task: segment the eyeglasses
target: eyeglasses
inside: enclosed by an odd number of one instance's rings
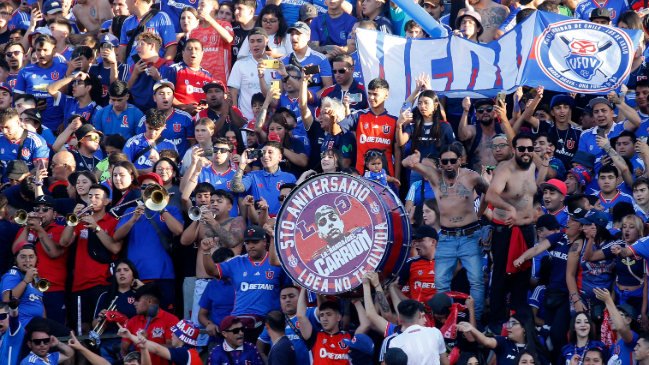
[[[5,55],[10,57],[14,56],[12,57],[17,57],[23,52],[21,51],[14,51],[12,52],[6,52]]]
[[[278,199],[281,203],[282,202],[285,200],[286,196],[287,195],[280,195],[279,197],[278,195]]]
[[[290,77],[297,80],[301,80],[303,78],[300,76],[296,76],[290,75]]]
[[[33,210],[34,212],[38,212],[37,213],[42,211],[44,213],[50,212],[48,211],[53,208],[51,207],[34,207]]]
[[[488,113],[492,112],[493,111],[493,107],[490,106],[485,108],[480,108],[476,109],[476,113],[484,113],[486,111]]]
[[[338,73],[343,74],[347,72],[347,69],[345,68],[340,69],[336,70],[337,69],[332,69],[332,72],[334,75]]]
[[[3,320],[4,320],[8,317],[8,313],[0,313],[0,321]]]
[[[213,148],[213,153],[227,153],[231,152],[230,149],[226,148]]]
[[[518,322],[507,322],[506,324],[506,328],[512,328],[516,325],[520,325],[520,323]]]
[[[518,146],[517,148],[518,152],[523,153],[527,151],[528,152],[532,152],[534,151],[534,147],[532,146]]]
[[[237,334],[241,333],[239,332],[244,332],[244,328],[242,327],[238,327],[240,328],[236,328],[232,330],[223,330],[223,332],[230,332],[236,335]]]
[[[142,184],[140,187],[141,190],[144,190],[151,185],[153,184]]]
[[[65,163],[61,163],[59,164],[52,164],[52,166],[51,164],[52,168],[58,167],[60,167],[71,166]]]
[[[79,81],[77,81],[71,84],[74,86],[83,85],[85,86],[85,82]]]
[[[171,168],[162,168],[160,167],[156,169],[157,171],[162,172],[172,172],[173,170],[173,168],[169,167]]]
[[[458,159],[459,158],[453,158],[449,159],[442,159],[440,160],[442,165],[448,165],[450,163],[452,165],[457,163]]]
[[[491,149],[504,148],[508,146],[509,145],[505,143],[501,143],[499,144],[495,144],[490,146]]]
[[[262,23],[268,24],[270,25],[279,23],[277,19],[272,20],[262,19]]]
[[[50,339],[48,338],[44,338],[46,339],[32,339],[31,341],[33,344],[38,346],[42,344],[47,345],[50,343]]]

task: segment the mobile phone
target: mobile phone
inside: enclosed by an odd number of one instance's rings
[[[639,12],[639,14],[645,15],[649,15],[649,8],[645,9],[644,9]]]
[[[410,112],[412,109],[412,103],[408,102],[404,102],[402,105],[401,111],[404,112]]]
[[[642,137],[638,137],[638,139],[645,143],[647,143],[648,137],[646,136],[640,136]]]
[[[260,210],[259,204],[261,201],[262,200],[258,200],[254,201],[254,206],[255,210]]]
[[[136,53],[137,54],[133,54],[131,57],[134,63],[135,64],[136,64],[141,60],[140,56]]]
[[[213,155],[213,148],[211,147],[204,150],[203,154],[200,155],[203,157],[212,157]]]
[[[309,66],[306,66],[304,69],[304,74],[306,75],[310,75],[319,74],[320,72],[320,66],[318,65],[313,65]]]
[[[47,103],[47,99],[45,98],[38,98],[37,101],[37,105],[43,103]]]
[[[270,82],[270,88],[273,89],[278,89],[279,91],[280,87],[280,82],[277,80],[275,80]]]
[[[260,150],[254,150],[249,152],[248,153],[248,159],[256,159],[262,156],[262,151]]]
[[[263,60],[265,65],[267,69],[278,69],[279,67],[279,60]]]
[[[496,99],[496,102],[501,101],[503,102],[501,103],[505,103],[506,94],[503,92],[498,92]]]
[[[40,10],[40,6],[38,2],[35,2],[35,3],[31,5],[32,10],[36,9],[39,10]]]
[[[348,98],[351,103],[355,103],[363,101],[362,100],[362,95],[361,93],[357,93],[355,94],[347,94]]]
[[[107,42],[102,44],[102,49],[111,49],[111,50],[113,49],[113,45],[110,43]]]
[[[597,131],[597,136],[603,137],[604,139],[605,135],[604,130],[600,128],[598,128]]]

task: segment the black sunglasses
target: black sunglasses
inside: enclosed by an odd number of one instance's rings
[[[0,313],[0,321],[7,319],[8,315],[8,313]]]
[[[241,333],[239,332],[244,332],[244,328],[242,327],[238,327],[240,328],[236,328],[232,330],[223,330],[223,332],[230,332],[236,335],[237,334]]]
[[[213,153],[227,153],[231,152],[230,149],[226,148],[213,148]]]
[[[518,152],[522,153],[527,151],[528,152],[534,152],[534,147],[532,146],[518,146],[517,148]]]
[[[332,69],[332,72],[334,75],[338,73],[343,74],[347,72],[347,69],[345,68],[341,68],[343,69],[335,70],[337,69]]]
[[[140,187],[141,190],[143,190],[150,186],[151,185],[153,184],[142,184]]]
[[[488,113],[492,112],[493,111],[493,107],[490,106],[485,108],[480,108],[476,109],[476,113],[484,113],[486,111]]]
[[[450,159],[440,159],[442,165],[448,165],[450,163],[452,165],[457,163],[458,159],[459,158],[452,158]]]
[[[48,211],[53,208],[50,207],[34,207],[33,210],[35,212],[41,212],[41,210],[44,213],[50,212]]]
[[[50,343],[50,339],[48,338],[44,338],[46,339],[32,339],[31,342],[36,345],[38,346],[42,344],[47,345]]]
[[[282,202],[285,200],[286,196],[287,195],[280,195],[279,197],[278,195],[278,199],[281,203]]]

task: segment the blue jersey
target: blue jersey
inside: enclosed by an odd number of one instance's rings
[[[180,15],[183,9],[187,7],[192,7],[196,9],[198,2],[197,0],[164,0],[160,2],[161,6],[161,11],[168,15],[175,29],[175,33],[179,33],[183,32],[180,25]]]
[[[522,9],[524,9],[522,7],[518,7],[511,11],[507,17],[501,24],[498,28],[498,30],[502,31],[504,33],[508,32],[510,30],[517,24],[516,21],[516,14]]]
[[[309,355],[309,351],[304,342],[292,329],[290,325],[286,324],[285,329],[285,335],[292,343],[296,353],[297,365],[310,365]],[[307,308],[307,316],[313,327],[316,331],[321,329],[321,325],[315,315],[316,308]],[[267,344],[273,345],[273,344],[265,327],[258,339],[259,340]],[[300,326],[296,315],[290,320],[298,330]]]
[[[137,269],[141,280],[174,279],[174,270],[171,258],[164,248],[160,240],[158,233],[152,225],[154,221],[162,233],[167,236],[171,237],[173,236],[162,216],[159,212],[155,212],[145,209],[145,214],[142,214],[139,220],[135,222],[129,233],[129,242],[127,254],[127,258],[133,262]],[[178,208],[169,204],[166,209],[172,216],[180,222],[183,221],[182,214]],[[129,219],[120,219],[115,229],[116,230],[127,222]],[[127,209],[125,213],[128,213],[136,209],[132,207]],[[147,216],[152,219],[150,222]]]
[[[6,138],[4,134],[0,133],[0,165],[1,175],[4,175],[6,167],[8,162],[14,160],[22,160],[26,162],[30,170],[34,167],[34,162],[37,160],[43,160],[48,161],[50,150],[44,138],[36,133],[29,131],[26,138],[21,151],[17,151],[21,140],[11,141]]]
[[[133,105],[143,111],[156,107],[153,97],[152,88],[156,81],[150,76],[145,73],[140,73],[130,89],[130,94],[133,98]],[[168,68],[174,63],[170,60],[166,60],[160,57],[155,63],[147,63],[147,67],[152,66],[156,68],[162,76]],[[129,68],[129,74],[128,78],[132,77],[133,68]]]
[[[212,365],[230,364],[251,365],[264,365],[264,364],[254,344],[244,341],[242,346],[236,349],[232,349],[227,343],[227,341],[223,341],[222,343],[218,343],[209,355],[207,364]],[[227,356],[228,352],[231,356]],[[230,361],[230,357],[234,360]]]
[[[153,167],[153,163],[149,160],[150,150],[145,153],[135,161],[134,158],[138,152],[148,147],[153,142],[147,139],[144,133],[142,133],[128,139],[124,147],[123,152],[129,159],[129,161],[133,161],[136,169],[147,169]],[[166,139],[165,139],[160,143],[153,148],[158,152],[165,149],[177,150],[174,143]]]
[[[641,119],[641,124],[639,128],[635,133],[636,137],[649,136],[649,115],[647,115],[638,110],[637,112],[639,116]],[[649,60],[645,54],[645,59]],[[635,97],[634,100],[635,102]]]
[[[421,191],[422,179],[413,183],[409,189],[408,193],[405,200],[408,201],[412,201],[415,205],[419,205],[423,204],[421,195]],[[431,198],[435,198],[435,194],[430,182],[426,181],[424,188],[424,201]]]
[[[167,47],[177,43],[175,26],[169,15],[165,11],[159,12],[148,21],[146,25],[146,31],[159,35],[162,39],[162,44],[161,53]],[[120,47],[127,47],[129,40],[127,33],[138,26],[140,21],[135,15],[130,15],[124,22],[121,30],[120,41]],[[133,46],[129,55],[126,56],[127,62],[129,66],[133,65],[132,55],[137,53],[135,45]],[[146,91],[150,93],[151,89]]]
[[[312,75],[312,79],[315,84],[320,86],[315,86],[308,88],[312,93],[317,94],[322,87],[322,77],[332,77],[331,66],[326,56],[321,53],[315,51],[310,48],[308,48],[303,59],[297,59],[302,66],[310,65],[311,64],[320,66],[320,73]],[[291,52],[284,57],[282,61],[286,65],[290,63],[290,56],[295,52]]]
[[[102,86],[102,100],[100,104],[103,108],[109,105],[109,100],[108,89],[111,83],[110,73],[112,69],[104,67],[104,62],[100,62],[95,65],[91,66],[88,72],[89,74],[97,76],[101,82]],[[117,80],[128,81],[128,77],[130,68],[127,64],[118,63],[117,70]]]
[[[612,25],[617,27],[618,20],[620,15],[629,10],[629,6],[626,0],[606,0],[604,4],[600,4],[595,0],[583,0],[576,5],[574,17],[586,21],[590,21],[590,17],[591,13],[594,9],[602,7],[607,9],[610,13]]]
[[[41,358],[32,352],[21,361],[19,365],[53,365],[58,363],[60,356],[60,352],[48,353],[47,356],[47,361],[42,360]]]
[[[561,226],[565,227],[569,216],[568,217],[567,208],[565,207],[560,210],[557,213],[553,214]],[[552,214],[544,207],[542,207],[544,214]]]
[[[601,159],[605,154],[603,150],[596,144],[596,140],[598,127],[594,127],[584,131],[583,131],[580,137],[578,145],[578,150],[588,152],[594,154],[596,159],[595,162],[595,172],[594,176],[596,176],[601,166]],[[624,129],[624,122],[614,123],[613,124],[607,135],[608,140],[618,136]],[[588,2],[593,0],[584,0]],[[596,179],[593,179],[594,182]]]
[[[293,174],[287,173],[278,168],[276,172],[272,174],[264,170],[251,171],[251,172],[243,176],[242,182],[246,190],[246,195],[253,195],[255,200],[259,200],[262,195],[268,203],[269,207],[268,211],[270,215],[274,216],[278,213],[282,203],[278,199],[280,192],[280,186],[285,183],[295,183],[297,180]]]
[[[93,101],[84,107],[80,107],[79,100],[72,96],[66,95],[58,92],[55,98],[51,109],[47,109],[48,113],[50,110],[63,113],[63,121],[66,127],[69,118],[73,115],[78,114],[84,117],[88,121],[92,121],[96,111],[103,109]]]
[[[344,159],[351,159],[353,164],[356,154],[356,139],[352,132],[347,132],[345,133],[340,133],[336,135],[326,134],[323,142],[321,148],[321,152],[324,152],[329,149],[334,149],[340,151]]]
[[[607,259],[614,258],[616,263],[615,269],[616,277],[616,283],[622,286],[639,286],[643,284],[641,279],[644,275],[645,263],[644,259],[637,259],[633,257],[625,258],[621,258],[614,255],[611,251],[610,247],[602,250],[602,251]],[[619,242],[622,248],[627,247],[626,243]]]
[[[283,93],[278,100],[277,108],[286,108],[294,112],[297,118],[296,127],[291,131],[292,137],[300,139],[302,141],[307,154],[308,156],[310,153],[310,145],[306,130],[303,123],[301,114],[299,110],[298,99],[292,99]]]
[[[633,331],[633,337],[631,341],[627,343],[622,339],[618,340],[609,350],[609,364],[622,365],[632,365],[636,364],[634,353],[634,349],[638,341],[639,336]]]
[[[232,313],[236,296],[232,281],[220,280],[212,279],[207,285],[201,297],[199,304],[201,308],[209,310],[211,321],[217,326],[219,326],[221,321]]]
[[[19,320],[19,317],[15,317],[9,316],[9,327],[3,336],[0,340],[0,365],[13,365],[18,364],[20,360],[19,356],[21,351],[22,344],[26,333],[22,325]]]
[[[545,238],[550,242],[549,254],[552,258],[552,269],[547,287],[550,289],[557,289],[568,293],[568,288],[566,282],[566,273],[568,254],[571,245],[566,234],[562,233],[554,233]]]
[[[319,46],[332,45],[343,47],[347,46],[347,40],[352,31],[354,25],[357,20],[356,18],[342,11],[342,15],[336,18],[333,18],[327,13],[314,18],[310,24],[311,34],[311,41],[315,41],[319,42]]]
[[[230,279],[234,285],[236,296],[234,309],[231,315],[236,316],[250,314],[264,317],[270,310],[280,310],[280,292],[283,285],[291,283],[290,279],[285,273],[281,267],[271,266],[268,257],[268,252],[262,262],[258,263],[253,263],[248,254],[237,256],[225,262],[216,265],[221,278]]]
[[[601,342],[592,340],[588,340],[584,347],[577,347],[576,343],[571,343],[563,347],[561,352],[561,356],[558,365],[569,365],[570,361],[574,355],[579,355],[582,359],[587,349],[594,348],[598,348],[606,353],[606,346]]]
[[[617,203],[622,202],[627,202],[633,205],[635,204],[633,197],[618,190],[616,195],[611,199],[606,199],[602,197],[601,191],[598,195],[600,202],[604,208],[604,212],[607,216],[610,222],[612,222],[612,212],[613,208]]]
[[[23,29],[27,30],[30,25],[31,18],[30,14],[19,11],[17,8],[12,14],[11,18],[7,24],[7,28],[10,32],[15,29]]]
[[[31,282],[27,286],[24,292],[20,297],[19,312],[19,319],[22,326],[26,326],[34,317],[43,317],[44,306],[43,305],[43,292],[38,291]],[[2,276],[0,287],[2,293],[13,289],[22,282],[26,276],[15,267]]]
[[[379,172],[366,171],[363,177],[377,182],[379,183],[387,186],[386,173],[385,169],[381,169],[383,170]]]
[[[50,147],[55,143],[56,138],[53,133],[50,129],[44,126],[42,126],[42,131],[40,135],[46,142],[49,148]]]
[[[103,135],[120,134],[127,139],[131,138],[137,134],[136,129],[137,125],[144,115],[138,108],[128,103],[126,109],[121,114],[117,115],[113,109],[113,105],[109,105],[96,112],[93,119],[93,124],[96,129],[104,133]]]
[[[646,238],[641,238],[634,244],[628,247],[632,250],[633,254],[634,252],[634,257],[637,259],[641,258],[647,260],[649,260],[649,237],[644,237]]]
[[[16,84],[17,76],[18,78],[18,73],[14,74],[12,73],[8,73],[7,80],[6,82],[9,84],[12,89],[14,89]]]
[[[179,155],[183,157],[188,147],[188,139],[194,139],[194,121],[189,113],[186,112],[179,109],[174,108],[171,114],[167,118],[166,127],[162,133],[162,136],[167,140],[171,141],[175,145]],[[140,120],[137,129],[137,133],[144,133],[146,129],[145,124],[146,120],[146,116],[143,116]]]
[[[308,0],[292,0],[288,1],[284,0],[285,1],[281,1],[280,8],[288,25],[294,24],[295,22],[299,21],[299,12],[301,7],[305,4],[312,3],[312,1]]]
[[[52,83],[64,77],[67,71],[67,64],[54,62],[52,66],[44,68],[34,64],[27,65],[19,72],[14,89],[14,93],[25,93],[32,94],[36,99],[45,98],[47,101],[47,113],[43,113],[43,124],[51,129],[57,129],[63,118],[63,114],[62,110],[53,108],[54,99],[47,91],[47,86]]]
[[[233,194],[234,198],[233,206],[230,212],[230,217],[236,217],[239,215],[238,213],[237,194],[232,192],[230,189],[230,183],[232,179],[236,172],[230,168],[225,172],[222,175],[215,171],[212,165],[203,168],[200,173],[197,179],[198,183],[206,182],[211,184],[216,189],[222,189],[227,191]]]
[[[544,297],[546,289],[546,286],[540,285],[535,288],[533,292],[532,291],[528,291],[527,301],[529,306],[533,307],[538,309],[537,316],[539,318],[544,319],[544,301],[545,303]]]
[[[592,289],[596,288],[609,288],[613,282],[613,272],[615,264],[615,259],[611,258],[592,262],[586,261],[584,257],[584,253],[587,246],[587,240],[584,240],[583,246],[580,258],[580,269],[582,277],[580,292],[583,293],[583,297],[590,299],[596,299]],[[612,246],[621,244],[623,241],[610,241],[604,243],[598,247],[594,244],[591,250],[595,251],[599,249],[603,250]]]

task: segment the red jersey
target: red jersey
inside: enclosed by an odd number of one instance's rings
[[[409,258],[399,274],[399,285],[409,285],[410,289],[410,298],[422,302],[429,299],[437,293],[435,285],[435,260],[428,260],[420,256]]]
[[[231,64],[231,43],[227,43],[211,25],[204,29],[200,23],[197,28],[193,29],[189,34],[188,39],[192,38],[197,39],[203,44],[203,57],[200,65],[212,75],[214,79],[219,80],[226,84],[230,74]],[[231,23],[214,19],[218,23],[234,38],[234,33]]]
[[[315,332],[315,328],[311,337],[306,342],[307,347],[311,350],[312,365],[348,365],[350,364],[348,352],[349,348],[343,341],[344,337],[351,340],[353,336],[349,332],[343,331],[330,335],[322,331]]]
[[[109,269],[110,265],[100,263],[92,259],[88,253],[88,229],[84,225],[80,223],[75,228],[74,232],[77,238],[77,246],[74,275],[72,290],[74,292],[87,289],[99,285],[108,285]],[[107,233],[113,237],[118,221],[108,213],[96,223]],[[114,260],[118,258],[118,255],[113,255]]]
[[[152,318],[147,330],[148,340],[163,345],[173,337],[170,328],[178,323],[179,319],[174,315],[160,309],[156,317]],[[144,315],[137,315],[128,321],[126,328],[133,334],[137,336],[138,331],[145,328],[148,321]],[[151,359],[152,365],[170,365],[169,361],[161,357],[151,353]],[[126,342],[133,343],[128,339],[121,339]],[[136,347],[137,352],[141,350]]]
[[[68,248],[64,248],[65,253],[61,256],[55,259],[50,258],[46,253],[40,241],[36,232],[32,230],[29,230],[27,241],[35,246],[38,259],[37,268],[40,277],[48,279],[51,284],[49,291],[64,291],[67,277]],[[62,233],[65,227],[52,223],[45,230],[51,239],[58,244]],[[18,233],[19,236],[26,227],[22,227]]]
[[[174,97],[180,102],[185,105],[189,105],[192,103],[199,103],[201,100],[207,98],[202,87],[213,80],[211,74],[201,67],[195,71],[183,62],[180,63],[174,64],[166,70],[164,76],[171,82],[176,85]]]
[[[397,118],[385,112],[379,115],[374,115],[369,108],[351,114],[338,124],[344,132],[350,131],[356,132],[357,146],[357,160],[356,168],[362,176],[364,173],[364,154],[371,149],[378,149],[384,152],[388,162],[388,166],[383,166],[384,169],[389,170],[391,176],[394,176],[393,146],[395,142],[395,130]]]

